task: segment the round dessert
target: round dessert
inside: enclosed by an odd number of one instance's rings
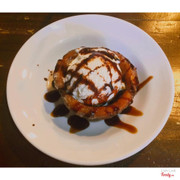
[[[63,56],[62,60],[58,60],[54,72],[54,84],[61,94],[65,104],[70,110],[74,111],[77,115],[91,119],[106,119],[114,116],[120,113],[132,103],[134,95],[136,94],[138,85],[138,79],[136,69],[127,59],[119,53],[103,47],[81,47],[70,51]]]

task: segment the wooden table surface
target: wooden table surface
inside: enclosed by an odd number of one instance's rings
[[[6,94],[6,87],[8,72],[11,64],[16,54],[26,40],[43,27],[54,21],[77,14],[63,13],[40,13],[36,14],[26,13],[4,13],[0,15],[0,167],[74,167],[78,167],[78,166],[62,162],[54,159],[41,152],[34,147],[24,138],[15,125],[12,118],[7,105]],[[167,56],[173,71],[175,86],[175,94],[173,107],[169,118],[164,128],[154,141],[138,153],[124,160],[114,163],[105,165],[100,167],[180,167],[180,13],[105,13],[108,15],[120,18],[130,22],[139,27],[149,34],[161,47]]]

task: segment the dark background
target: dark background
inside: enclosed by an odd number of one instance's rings
[[[35,33],[42,28],[50,23],[63,18],[79,14],[81,13],[4,13],[0,13],[0,167],[80,167],[78,166],[66,163],[56,160],[44,154],[31,145],[21,134],[15,125],[8,109],[6,97],[6,87],[8,72],[11,64],[16,54],[23,44]],[[124,160],[114,163],[105,165],[100,167],[180,167],[180,13],[100,13],[120,18],[130,22],[141,28],[157,41],[167,56],[171,65],[173,71],[175,83],[175,95],[174,102],[171,114],[164,128],[154,141],[141,151],[135,155]]]

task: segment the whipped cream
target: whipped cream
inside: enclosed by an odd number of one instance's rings
[[[125,85],[122,81],[122,77],[121,73],[122,73],[119,65],[120,61],[117,55],[112,51],[106,48],[90,48],[82,47],[76,49],[77,56],[72,60],[67,69],[67,73],[63,80],[66,85],[67,92],[72,94],[72,96],[80,102],[89,105],[97,105],[105,103],[113,98],[121,90],[125,89]]]

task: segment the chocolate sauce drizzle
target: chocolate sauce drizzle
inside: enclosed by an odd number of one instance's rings
[[[112,91],[113,90],[112,81],[108,84],[105,84],[100,90],[95,86],[94,82],[88,79],[87,78],[88,75],[93,72],[99,68],[103,67],[101,66],[99,66],[94,69],[95,70],[90,70],[88,74],[86,76],[82,76],[84,75],[78,73],[78,70],[82,68],[82,66],[87,67],[86,65],[92,60],[97,57],[101,57],[102,60],[103,58],[106,67],[109,73],[110,78],[112,79],[111,66],[117,73],[118,71],[119,76],[117,80],[115,80],[116,82],[122,79],[121,72],[119,68],[118,70],[117,64],[111,61],[109,58],[117,59],[114,55],[109,52],[101,51],[96,51],[90,48],[85,48],[81,50],[80,51],[79,53],[83,54],[92,53],[88,58],[84,59],[81,63],[77,64],[76,69],[74,70],[69,69],[66,73],[72,76],[71,77],[65,84],[65,88],[63,89],[68,89],[67,92],[65,92],[71,95],[72,95],[73,92],[79,84],[84,84],[88,86],[88,88],[94,92],[94,96],[91,98],[98,98],[98,95],[100,91],[105,90],[108,85]],[[69,86],[72,79],[73,78],[77,78],[77,79],[73,84],[71,88],[66,88]],[[109,96],[108,95],[104,101],[108,101],[107,100]],[[86,101],[84,101],[84,104],[88,105]],[[103,56],[104,55],[106,56]]]
[[[67,107],[63,104],[59,104],[59,105],[55,107],[55,109],[51,112],[51,116],[56,117],[64,116],[68,114],[69,113],[69,109],[67,109]]]
[[[47,100],[49,102],[54,102],[58,101],[61,96],[58,90],[55,89],[55,90],[50,91],[46,93],[45,93],[44,97],[46,101]]]
[[[111,59],[119,60],[114,54],[109,52],[110,51],[106,48],[103,48],[107,50],[108,50],[108,52],[106,51],[99,51],[101,50],[97,51],[96,51],[92,48],[84,48],[80,50],[79,53],[84,55],[90,53],[98,52],[102,54],[103,54]]]
[[[71,128],[70,129],[70,133],[75,133],[83,130],[89,127],[89,121],[87,119],[80,117],[76,115],[72,115],[74,116],[70,116],[68,119],[68,124],[69,124]]]
[[[76,115],[71,115],[73,116],[69,116],[68,121],[69,126],[70,124],[70,128],[69,132],[72,133],[76,133],[85,129],[89,127],[90,123],[87,119],[80,117]],[[117,116],[111,117],[113,118],[106,119],[103,121],[107,124],[105,125],[112,126],[118,128],[123,129],[133,134],[137,132],[137,128],[131,125],[124,122],[116,115]],[[51,116],[56,117],[65,116],[69,114],[69,109],[63,104],[59,104],[59,105],[55,107],[55,109],[51,112]],[[55,102],[59,100],[61,96],[58,90],[53,90],[49,92],[47,92],[44,96],[44,98],[49,102]],[[136,116],[141,116],[144,114],[133,106],[130,106],[121,112],[121,114],[124,114]],[[154,76],[150,76],[138,85],[138,91],[144,87],[153,77]],[[119,98],[124,92],[125,91],[120,91],[114,99]],[[113,102],[113,100],[108,103],[110,104],[114,103]],[[82,53],[88,52],[88,50],[84,52]],[[83,78],[80,80],[83,81]],[[86,82],[84,83],[88,83],[90,82]],[[94,90],[96,93],[95,89]]]

